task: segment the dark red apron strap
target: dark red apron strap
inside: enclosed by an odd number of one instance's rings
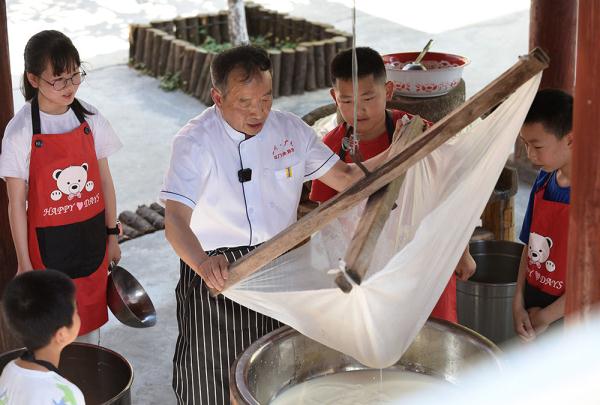
[[[50,371],[52,371],[60,375],[62,375],[61,374],[58,368],[57,368],[51,363],[43,360],[39,360],[35,358],[35,356],[32,351],[28,350],[26,350],[20,357],[20,359],[37,364],[45,368]]]

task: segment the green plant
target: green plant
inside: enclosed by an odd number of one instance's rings
[[[229,42],[222,43],[218,43],[213,37],[209,36],[208,35],[202,45],[199,46],[209,52],[219,53],[227,49],[228,49],[232,48],[232,44]]]
[[[159,87],[166,91],[172,91],[176,90],[182,86],[182,81],[179,72],[173,74],[171,73],[160,77],[160,83]]]

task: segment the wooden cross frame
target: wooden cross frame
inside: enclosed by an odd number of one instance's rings
[[[355,233],[348,248],[344,261],[345,265],[345,271],[341,271],[336,277],[335,282],[341,290],[347,293],[351,291],[353,285],[347,280],[346,275],[353,280],[356,284],[360,285],[367,271],[372,258],[374,249],[385,224],[395,204],[405,177],[405,172],[402,175],[370,196],[369,197],[356,229]],[[402,152],[409,144],[422,135],[425,128],[425,123],[419,116],[415,116],[400,132],[395,134],[392,144],[389,149],[390,156],[394,156]]]
[[[414,164],[419,161],[475,120],[499,104],[521,86],[549,65],[549,58],[541,49],[536,48],[527,55],[520,57],[518,62],[451,113],[428,129],[424,134],[411,143],[400,153],[392,157],[388,161],[344,191],[320,206],[280,233],[230,266],[224,289],[231,287],[301,242],[342,214],[393,181],[404,173]]]

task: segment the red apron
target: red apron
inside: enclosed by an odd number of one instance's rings
[[[552,174],[540,189],[535,193],[528,247],[528,263],[526,294],[526,307],[539,306],[546,306],[565,292],[568,239],[569,215],[569,204],[545,200],[543,196]]]
[[[456,281],[456,274],[453,273],[431,314],[432,317],[456,323],[458,322],[457,315],[457,304]]]
[[[100,174],[91,129],[82,115],[76,113],[80,126],[69,132],[61,134],[41,134],[39,107],[36,97],[31,104],[33,131],[30,162],[27,219],[28,223],[28,243],[30,259],[34,269],[55,269],[63,272],[72,278],[76,286],[76,299],[81,322],[80,336],[98,328],[108,320],[106,293],[108,261],[104,205]]]

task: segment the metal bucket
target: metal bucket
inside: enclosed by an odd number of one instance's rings
[[[467,281],[457,280],[457,310],[459,323],[480,333],[490,339],[498,345],[514,337],[512,310],[512,302],[515,292],[519,266],[523,248],[523,244],[507,241],[478,241],[470,243],[470,251],[477,265],[477,270],[473,277]]]
[[[129,362],[123,357],[114,351],[95,345],[75,342],[66,347],[61,354],[59,369],[63,377],[78,386],[84,395],[87,405],[131,405],[130,391],[133,380],[133,370]],[[0,373],[7,363],[19,357],[25,349],[17,349],[0,355]]]
[[[285,389],[320,376],[347,371],[369,369],[351,357],[320,344],[289,327],[284,327],[274,331],[258,340],[245,350],[232,366],[230,373],[230,386],[232,405],[266,405]],[[500,351],[492,342],[480,335],[462,326],[448,322],[430,319],[426,323],[411,345],[399,361],[388,369],[397,370],[406,370],[438,377],[452,383],[460,383],[462,374],[477,360],[486,360],[495,363],[500,371],[501,365],[499,358]]]

